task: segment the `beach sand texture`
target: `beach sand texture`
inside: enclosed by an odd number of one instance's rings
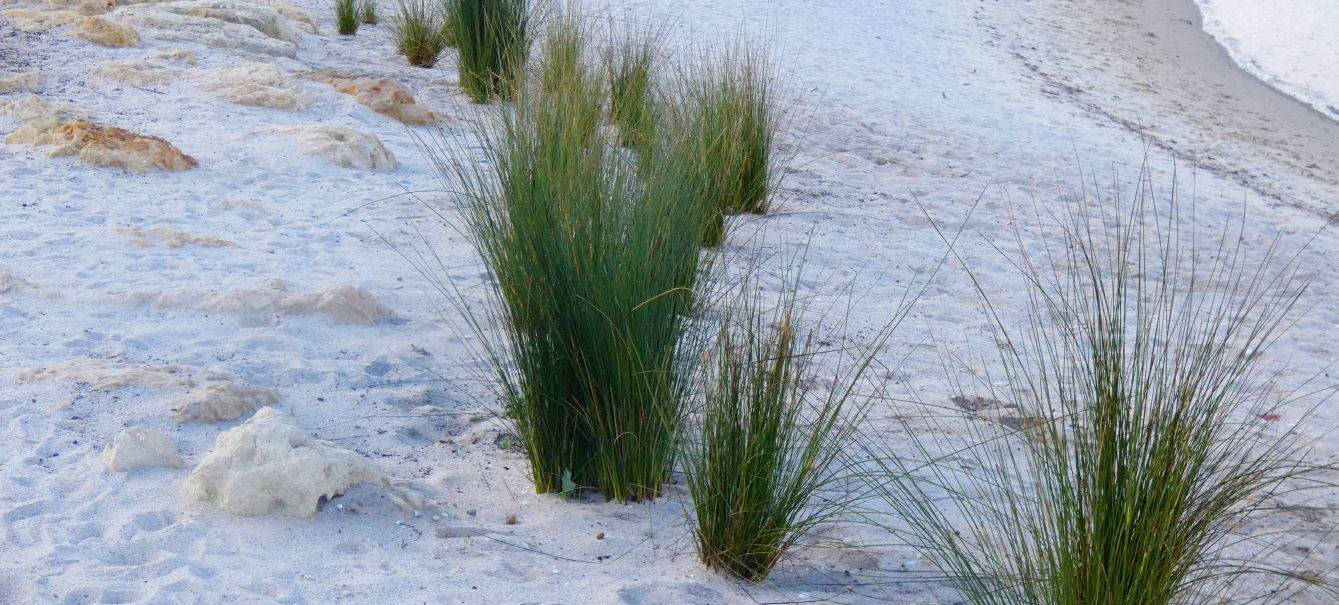
[[[0,133],[9,134],[32,120],[78,117],[164,140],[199,163],[187,170],[134,173],[49,154],[52,146],[0,144],[0,554],[0,603],[740,603],[802,601],[931,603],[952,598],[919,554],[869,527],[822,527],[814,541],[760,585],[740,584],[700,567],[687,529],[685,489],[676,484],[656,503],[626,506],[532,494],[523,456],[508,444],[469,330],[403,256],[429,241],[462,291],[481,303],[484,268],[461,234],[423,206],[427,203],[455,218],[415,138],[431,127],[409,126],[308,75],[317,72],[392,78],[463,140],[484,111],[461,96],[452,52],[431,70],[406,66],[384,25],[363,26],[354,37],[339,37],[327,3],[235,0],[231,21],[207,22],[182,2],[117,6],[101,17],[134,25],[139,44],[112,48],[75,37],[69,24],[25,32],[0,11],[0,74],[36,72],[0,96]],[[631,15],[655,15],[683,45],[749,31],[769,41],[780,59],[795,111],[780,144],[791,160],[773,215],[745,217],[725,252],[775,269],[808,241],[808,275],[799,294],[817,308],[853,308],[848,339],[864,345],[891,315],[910,280],[927,278],[946,252],[934,225],[965,232],[959,248],[1006,321],[1024,312],[1023,279],[990,244],[1021,233],[1023,246],[1038,250],[1055,236],[1033,218],[1033,203],[1064,209],[1076,187],[1129,187],[1147,160],[1157,191],[1194,195],[1197,224],[1207,242],[1245,209],[1244,245],[1262,251],[1281,233],[1285,248],[1305,244],[1312,310],[1262,361],[1286,389],[1329,371],[1339,333],[1339,234],[1325,227],[1339,211],[1339,124],[1246,74],[1202,30],[1192,1],[1037,0],[1026,3],[955,0],[719,1],[634,0]],[[182,485],[224,432],[244,424],[256,407],[282,410],[303,434],[359,456],[393,477],[393,498],[381,484],[358,484],[305,520],[282,514],[236,517],[187,495]],[[989,329],[968,276],[951,265],[938,274],[884,356],[893,387],[945,405],[955,394],[943,361],[989,355]],[[185,465],[114,472],[104,467],[103,448],[130,426],[151,426],[168,434]],[[176,421],[174,408],[208,385],[227,381],[252,389],[239,417],[220,422]],[[207,89],[212,73],[256,62],[270,64],[265,84],[294,103],[240,104]],[[1305,502],[1287,502],[1271,528],[1304,539],[1339,523],[1339,492]],[[1308,418],[1285,412],[1277,425],[1316,439],[1319,458],[1339,463],[1339,407],[1327,405]],[[111,61],[145,61],[162,68],[154,82],[132,83],[89,73]],[[1333,543],[1307,554],[1306,569],[1324,574],[1339,568],[1339,549]],[[896,444],[902,403],[890,403],[869,426]],[[427,499],[405,513],[402,488]],[[2,8],[45,9],[36,2]]]

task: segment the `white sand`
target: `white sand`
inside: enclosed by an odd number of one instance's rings
[[[823,528],[823,549],[804,550],[761,585],[742,585],[700,567],[686,531],[682,487],[650,506],[571,502],[531,493],[523,457],[493,445],[501,425],[474,416],[498,406],[478,379],[484,371],[457,317],[437,315],[426,281],[391,247],[417,245],[425,233],[463,288],[475,294],[484,269],[459,235],[404,192],[439,188],[408,127],[297,71],[337,69],[393,78],[409,87],[418,103],[448,113],[447,124],[468,123],[480,112],[458,93],[452,54],[431,70],[408,67],[395,54],[385,26],[363,27],[354,38],[338,37],[326,3],[298,0],[319,20],[319,36],[290,26],[297,48],[258,33],[246,40],[255,53],[142,31],[138,48],[105,48],[52,31],[20,32],[0,17],[0,73],[38,71],[48,100],[88,109],[99,121],[164,138],[200,162],[192,171],[131,174],[17,145],[0,145],[0,269],[25,286],[0,290],[0,560],[0,603],[746,603],[832,597],[838,602],[930,602],[950,596],[940,584],[913,581],[930,568],[913,552],[868,528]],[[983,3],[963,0],[727,1],[702,3],[645,0],[636,4],[673,18],[680,43],[730,33],[740,26],[767,35],[783,58],[797,111],[783,144],[795,156],[774,216],[746,219],[742,233],[762,228],[767,252],[783,257],[812,238],[805,296],[837,304],[858,275],[854,339],[867,338],[888,316],[907,282],[932,270],[944,249],[915,200],[951,228],[985,190],[962,245],[1002,313],[1021,311],[1021,279],[984,241],[1018,225],[1029,247],[1040,247],[1049,233],[1014,215],[1028,199],[1059,208],[1084,169],[1132,179],[1147,151],[1163,191],[1175,166],[1205,230],[1215,231],[1245,203],[1250,213],[1244,241],[1258,251],[1281,231],[1286,245],[1300,244],[1323,227],[1338,198],[1334,142],[1269,138],[1269,129],[1325,132],[1231,99],[1250,84],[1201,91],[1163,86],[1215,68],[1208,58],[1186,66],[1164,45],[1126,51],[1116,42],[1148,33],[1138,14],[1094,18],[1093,0]],[[236,517],[184,495],[182,481],[232,423],[176,425],[167,404],[179,392],[150,380],[100,390],[66,380],[19,381],[18,373],[92,358],[133,367],[180,366],[274,391],[305,433],[353,451],[420,490],[447,512],[404,515],[374,486],[357,486],[304,521],[286,516]],[[940,361],[989,355],[988,333],[965,275],[955,269],[941,273],[885,356],[890,363],[906,358],[893,383],[938,404],[954,395]],[[1326,230],[1306,253],[1314,309],[1266,358],[1286,388],[1335,362],[1339,287],[1339,236]],[[342,323],[327,313],[285,313],[280,305],[153,304],[180,295],[243,292],[281,281],[292,294],[361,287],[393,316],[376,322]],[[315,100],[304,112],[240,105],[199,89],[198,73],[256,61],[274,64]],[[374,134],[398,161],[393,171],[346,168],[309,154],[274,129],[319,125]],[[102,448],[128,426],[157,426],[173,438],[187,468],[145,468],[122,474],[104,470]],[[88,70],[111,60],[151,60],[184,73],[181,78],[141,86],[89,76]],[[1329,494],[1276,521],[1302,538],[1339,520],[1339,494]],[[1335,461],[1339,408],[1328,405],[1295,429],[1320,441],[1318,455]],[[127,228],[233,242],[227,247],[137,245]],[[1339,567],[1339,552],[1332,543],[1314,551],[1311,567]],[[192,51],[198,65],[152,59],[168,47]],[[1290,428],[1300,416],[1286,411],[1278,426]],[[897,439],[891,421],[871,426]],[[6,135],[22,122],[0,116]]]

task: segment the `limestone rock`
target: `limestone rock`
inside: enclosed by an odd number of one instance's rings
[[[270,38],[297,45],[301,38],[289,25],[287,20],[276,9],[255,3],[232,0],[170,0],[172,1],[148,3],[124,9],[151,10],[205,19],[210,19],[250,27]]]
[[[27,91],[36,92],[42,87],[43,79],[39,73],[34,71],[28,72],[12,73],[0,77],[0,93],[19,91]]]
[[[234,0],[248,4],[271,8],[290,21],[290,25],[295,25],[299,28],[310,33],[318,33],[318,22],[315,16],[310,12],[297,6],[286,0]],[[116,3],[122,5],[145,4],[159,4],[176,0],[120,0]],[[72,0],[51,0],[55,1],[74,1]],[[96,1],[94,0],[81,0],[85,1]]]
[[[68,104],[60,103],[54,103],[40,96],[32,94],[26,94],[7,102],[0,102],[0,116],[8,117],[27,122],[41,121],[46,122],[58,123],[74,119],[87,119],[91,118],[91,112]]]
[[[199,87],[203,90],[213,92],[226,99],[241,104],[297,111],[306,110],[314,101],[313,95],[282,76],[277,67],[267,63],[250,63],[231,67],[210,70],[207,82]]]
[[[140,135],[117,127],[78,120],[72,120],[56,127],[35,132],[30,141],[26,138],[29,133],[22,133],[25,137],[17,137],[19,130],[7,138],[5,142],[25,142],[35,145],[56,145],[55,149],[50,152],[50,156],[76,155],[81,160],[99,166],[120,168],[135,172],[143,172],[153,169],[172,171],[185,170],[197,165],[196,161],[162,138],[148,135]]]
[[[384,77],[363,77],[345,72],[333,71],[325,71],[312,74],[316,79],[327,83],[340,92],[353,96],[358,102],[381,114],[394,118],[406,124],[417,125],[431,124],[441,121],[445,115],[434,110],[417,104],[410,90],[398,81]]]
[[[182,394],[170,401],[169,405],[174,411],[174,420],[179,424],[194,422],[211,423],[236,419],[257,407],[274,405],[278,401],[277,393],[269,389],[239,385],[229,380],[211,382]]]
[[[298,27],[310,33],[318,33],[318,21],[312,13],[296,6],[284,0],[251,0],[255,4],[260,4],[274,9]]]
[[[194,387],[197,383],[190,368],[175,365],[149,366],[98,359],[81,359],[54,366],[24,370],[17,375],[17,380],[29,382],[59,379],[86,385],[95,390],[112,390],[134,385],[139,386],[172,387]]]
[[[0,294],[4,294],[29,288],[31,284],[7,270],[0,268]]]
[[[0,12],[14,21],[15,26],[24,31],[43,31],[59,26],[72,24],[80,21],[85,17],[74,10],[61,10],[47,11],[31,9],[7,9]]]
[[[243,424],[223,433],[217,438],[215,447],[190,474],[184,485],[186,493],[197,500],[213,502],[223,510],[236,515],[264,515],[277,508],[287,515],[303,518],[313,518],[320,503],[344,492],[357,483],[370,483],[385,488],[390,499],[403,509],[420,507],[423,501],[417,494],[392,485],[384,471],[352,451],[340,448],[329,442],[312,438],[303,432],[292,417],[273,408],[263,408]]]
[[[166,227],[153,227],[149,228],[131,227],[116,228],[117,232],[133,237],[132,243],[138,246],[148,247],[159,243],[170,248],[177,248],[185,246],[195,246],[215,248],[222,247],[238,247],[234,242],[210,236],[199,236],[183,231]]]
[[[46,5],[52,9],[73,9],[84,15],[98,15],[103,14],[115,6],[115,0],[46,0]]]
[[[172,47],[158,50],[155,54],[156,58],[183,62],[192,65],[196,65],[196,56],[194,52],[186,49]]]
[[[111,20],[101,16],[84,17],[79,23],[80,29],[75,31],[72,35],[100,45],[115,48],[122,48],[138,46],[139,38],[137,31],[129,24]]]
[[[53,103],[40,96],[29,94],[8,102],[0,102],[0,116],[10,117],[26,122],[3,140],[8,144],[51,145],[56,143],[56,133],[62,123],[75,119],[87,120],[91,117],[88,111],[67,104]]]
[[[94,390],[108,391],[132,386],[162,388],[176,393],[168,402],[177,423],[198,422],[216,422],[235,419],[257,407],[274,405],[279,399],[274,390],[239,384],[227,375],[179,365],[144,365],[89,358],[48,367],[26,369],[17,375],[18,380],[28,382],[51,380],[61,380],[86,385]]]
[[[101,16],[87,16],[75,10],[52,10],[46,11],[30,9],[6,9],[0,13],[14,20],[16,26],[25,31],[43,31],[63,25],[80,25],[79,29],[70,34],[101,45],[112,47],[127,47],[136,46],[139,41],[138,33],[130,25],[111,20]]]
[[[183,461],[176,448],[172,438],[160,429],[152,427],[130,427],[119,433],[103,451],[102,460],[109,470],[123,472],[145,467],[161,466],[179,468],[183,467]]]
[[[282,283],[272,283],[268,287],[217,292],[209,295],[195,307],[203,311],[250,314],[282,314],[289,315],[317,313],[327,315],[337,323],[348,324],[371,325],[393,316],[392,312],[367,291],[361,288],[347,285],[332,287],[309,293],[290,293]],[[174,304],[170,297],[160,296],[159,305],[169,305]]]
[[[271,30],[294,39],[297,35],[274,9],[255,5],[237,10],[211,9],[206,5],[215,3],[181,0],[170,2],[137,4],[119,7],[111,14],[138,27],[152,30],[156,39],[191,41],[217,47],[278,56],[296,57],[296,43],[274,38],[253,26],[251,22],[264,26],[267,21],[273,21]]]
[[[143,86],[165,82],[177,77],[178,71],[144,60],[114,60],[103,63],[89,70],[90,74],[107,79]]]
[[[397,163],[392,153],[384,147],[379,138],[372,134],[346,128],[316,125],[273,128],[272,131],[287,134],[293,137],[300,151],[306,154],[322,157],[340,166],[369,170],[393,170]]]

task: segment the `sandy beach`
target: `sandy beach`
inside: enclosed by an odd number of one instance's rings
[[[485,111],[461,95],[453,53],[429,70],[406,65],[383,23],[339,37],[329,6],[316,0],[234,0],[268,19],[261,31],[190,29],[149,3],[116,5],[103,18],[135,25],[137,44],[110,48],[75,36],[79,23],[45,26],[14,10],[50,12],[46,4],[0,0],[0,77],[35,71],[41,83],[0,93],[0,135],[28,125],[36,108],[162,138],[199,163],[186,170],[136,173],[99,166],[28,144],[0,144],[0,581],[0,603],[531,603],[632,604],[956,602],[924,557],[876,527],[826,524],[762,584],[742,583],[703,568],[694,552],[682,482],[654,503],[627,505],[533,493],[523,454],[516,448],[467,326],[409,261],[430,247],[472,304],[482,303],[486,273],[417,140],[434,127],[468,142]],[[964,231],[958,248],[1005,321],[1025,314],[1023,279],[993,243],[1038,249],[1054,241],[1034,209],[1070,205],[1076,190],[1127,190],[1147,162],[1149,183],[1163,196],[1176,184],[1208,241],[1246,212],[1240,239],[1248,249],[1299,251],[1310,282],[1304,318],[1262,359],[1283,390],[1333,383],[1339,325],[1339,235],[1327,227],[1339,213],[1339,124],[1241,71],[1201,26],[1192,0],[1035,0],[1026,3],[953,0],[729,0],[707,3],[637,0],[611,8],[593,0],[579,3],[594,14],[632,15],[664,24],[683,47],[747,31],[769,42],[782,66],[791,113],[779,145],[789,161],[773,215],[739,217],[725,256],[774,269],[809,243],[801,295],[817,307],[852,308],[847,339],[867,344],[893,313],[909,282],[934,278],[881,358],[895,400],[873,413],[869,430],[897,444],[908,396],[945,407],[994,346],[970,278],[944,259],[940,229]],[[186,494],[186,476],[215,450],[220,435],[251,418],[253,404],[289,414],[300,432],[356,454],[388,477],[358,484],[305,519],[280,513],[239,517]],[[1339,525],[1339,490],[1297,502],[1282,496],[1263,529],[1301,544]],[[132,425],[161,429],[182,459],[180,466],[109,471],[103,449]],[[362,103],[331,78],[387,77],[403,85],[436,123],[414,126]],[[1302,413],[1319,399],[1280,412],[1276,425],[1311,440],[1317,460],[1339,464],[1339,406]],[[1331,540],[1303,553],[1303,570],[1339,581],[1339,545]],[[261,77],[270,107],[242,103],[222,82],[256,83]],[[184,416],[225,399],[247,409],[217,423]],[[397,506],[398,489],[423,496],[412,507]],[[1294,603],[1322,605],[1321,596],[1299,596]]]

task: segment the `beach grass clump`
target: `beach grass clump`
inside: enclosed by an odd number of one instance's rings
[[[468,143],[440,145],[434,161],[442,178],[460,192],[467,235],[488,268],[492,285],[484,321],[475,323],[526,452],[538,493],[597,489],[609,500],[636,501],[657,498],[677,455],[700,340],[689,324],[700,301],[699,275],[704,271],[699,246],[703,207],[688,175],[697,164],[672,150],[656,154],[657,170],[645,173],[605,138],[587,133],[590,107],[604,97],[602,87],[553,82],[552,94],[526,90],[513,106],[499,107],[491,124],[479,133],[484,158],[468,165],[451,158],[463,155]]]
[[[775,179],[775,149],[780,115],[776,95],[777,73],[765,48],[750,46],[741,42],[719,50],[703,51],[699,59],[686,67],[686,71],[674,79],[669,93],[676,108],[669,114],[675,116],[674,127],[695,131],[693,139],[702,145],[698,151],[705,188],[704,195],[724,215],[746,212],[764,214],[770,209]],[[721,230],[708,233],[705,245],[719,245]]]
[[[442,51],[446,45],[443,25],[438,5],[432,0],[399,0],[398,12],[391,21],[391,31],[398,50],[410,64],[420,67],[431,67],[436,64]]]
[[[620,140],[623,145],[636,149],[642,149],[654,135],[656,114],[652,105],[655,92],[656,62],[660,55],[660,37],[656,32],[627,26],[620,34],[616,35],[604,52],[603,65],[610,98],[610,117],[620,130]]]
[[[343,35],[354,35],[359,27],[361,14],[361,0],[334,0],[334,7],[338,34]]]
[[[563,112],[578,136],[588,139],[596,135],[602,120],[604,104],[599,70],[592,65],[589,52],[590,38],[587,22],[572,12],[553,15],[547,20],[536,67],[539,93],[530,97],[537,102],[555,102],[563,106]]]
[[[379,21],[379,16],[377,2],[376,0],[362,0],[361,7],[361,20],[363,24],[377,24]]]
[[[856,392],[884,339],[830,376],[825,376],[819,357],[833,357],[814,335],[821,324],[804,333],[801,324],[807,314],[796,304],[797,281],[791,282],[778,302],[769,308],[750,280],[745,280],[736,304],[723,311],[712,354],[715,375],[706,381],[705,399],[696,438],[687,438],[682,465],[692,500],[694,516],[693,530],[702,562],[752,582],[762,581],[803,536],[819,524],[832,520],[855,504],[852,492],[838,489],[857,474],[842,458],[855,442],[870,399]],[[831,378],[830,388],[818,389],[824,378]]]
[[[441,36],[445,46],[453,48],[457,47],[456,40],[456,27],[455,22],[459,0],[440,0],[439,9],[442,21]]]
[[[460,87],[475,103],[483,103],[496,96],[505,100],[515,100],[521,86],[531,43],[531,2],[527,0],[454,0],[450,11],[455,43],[459,51]]]
[[[1176,198],[1153,211],[1149,192],[1141,186],[1135,201],[1093,217],[1080,210],[1065,223],[1056,256],[1015,258],[1029,285],[1027,315],[1021,326],[1008,325],[982,289],[983,310],[992,321],[1007,389],[991,395],[1019,411],[1014,431],[974,428],[975,444],[935,447],[923,431],[909,431],[922,462],[912,463],[896,456],[882,456],[885,494],[912,544],[938,565],[967,603],[1011,605],[1154,605],[1287,600],[1282,583],[1306,578],[1267,559],[1285,549],[1268,536],[1236,533],[1267,512],[1274,497],[1299,498],[1306,489],[1326,489],[1296,432],[1273,428],[1283,404],[1298,397],[1279,394],[1260,360],[1290,323],[1307,282],[1294,257],[1279,256],[1277,239],[1258,260],[1248,257],[1242,231],[1226,227],[1217,241],[1198,242],[1178,214]]]

